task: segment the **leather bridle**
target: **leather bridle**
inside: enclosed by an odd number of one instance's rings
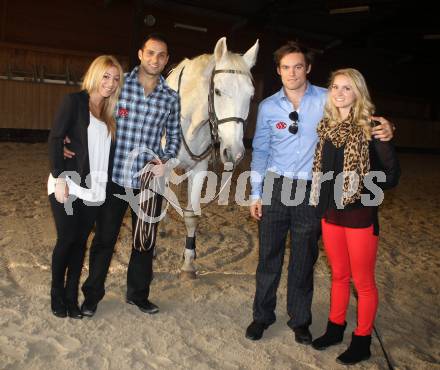
[[[211,74],[208,97],[208,119],[201,123],[202,126],[208,123],[210,127],[211,141],[207,148],[200,154],[193,153],[190,149],[182,131],[182,140],[186,150],[192,159],[196,161],[200,161],[207,157],[219,142],[218,131],[219,125],[229,122],[235,121],[238,124],[243,124],[243,132],[244,134],[246,121],[240,117],[228,117],[219,119],[216,113],[215,106],[215,86],[214,79],[215,75],[222,73],[239,74],[245,75],[249,74],[241,70],[229,69],[222,69],[216,70],[214,69]],[[183,73],[185,67],[183,67],[179,75],[177,92],[180,94],[181,81]]]

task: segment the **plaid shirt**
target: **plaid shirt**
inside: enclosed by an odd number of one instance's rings
[[[167,85],[164,78],[160,75],[158,86],[145,98],[144,89],[138,81],[138,66],[125,75],[125,81],[118,101],[116,122],[117,126],[116,135],[116,144],[112,177],[113,181],[121,186],[136,189],[140,189],[140,178],[137,174],[150,160],[156,157],[166,160],[177,156],[181,141],[180,116],[180,100],[178,94]],[[161,141],[164,132],[166,132],[166,146],[162,150]]]

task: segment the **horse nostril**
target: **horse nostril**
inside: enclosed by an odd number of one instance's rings
[[[223,154],[224,158],[229,159],[230,157],[230,152],[226,147],[223,151]]]

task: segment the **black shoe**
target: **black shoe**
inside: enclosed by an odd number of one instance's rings
[[[262,338],[264,330],[266,330],[269,326],[269,324],[259,322],[255,321],[251,321],[253,322],[247,327],[245,337],[248,339],[256,341]]]
[[[346,365],[350,365],[358,363],[365,360],[369,359],[371,355],[370,349],[371,341],[371,335],[365,336],[358,336],[353,333],[352,336],[352,340],[350,345],[347,350],[337,357],[336,362]]]
[[[137,306],[142,312],[150,314],[154,314],[159,312],[159,307],[151,302],[147,299],[142,301],[128,299],[127,297],[126,302],[129,304]]]
[[[67,309],[66,305],[64,301],[61,297],[57,297],[53,295],[51,295],[51,308],[52,312],[56,317],[63,318],[67,317]]]
[[[338,344],[342,342],[346,325],[346,323],[339,325],[334,323],[329,320],[327,324],[327,328],[325,334],[320,337],[316,339],[312,342],[312,347],[317,350],[323,350],[330,346]]]
[[[64,318],[67,317],[67,310],[65,306],[63,307],[58,307],[56,308],[52,307],[52,311],[53,315],[60,318]]]
[[[67,310],[67,314],[70,318],[77,319],[82,319],[83,317],[83,315],[81,311],[76,302],[67,302],[66,304]]]
[[[97,304],[91,304],[85,300],[81,306],[81,312],[83,316],[88,317],[93,317],[96,312],[97,308]]]
[[[300,344],[309,345],[312,343],[312,336],[310,331],[308,325],[306,326],[302,326],[294,328],[293,330],[295,334],[295,341]]]

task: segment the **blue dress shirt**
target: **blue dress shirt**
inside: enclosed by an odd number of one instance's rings
[[[262,184],[267,171],[275,172],[280,175],[294,179],[311,180],[314,154],[318,138],[316,130],[318,124],[322,118],[328,90],[313,85],[307,82],[307,88],[297,111],[299,116],[298,127],[298,132],[294,134],[290,133],[288,128],[291,123],[289,115],[294,109],[293,105],[286,96],[282,87],[278,92],[262,101],[259,106],[255,135],[253,141],[253,149],[251,167],[251,194],[253,199],[261,198],[262,192]]]

